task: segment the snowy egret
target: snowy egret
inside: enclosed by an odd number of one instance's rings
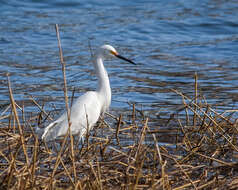
[[[87,92],[78,98],[73,104],[71,108],[70,119],[71,124],[70,128],[73,135],[79,134],[79,140],[86,135],[87,130],[90,130],[96,123],[101,115],[109,108],[111,101],[111,91],[109,79],[106,69],[104,68],[103,61],[108,58],[112,57],[116,57],[126,61],[130,63],[135,64],[134,62],[118,54],[114,47],[108,45],[104,45],[99,48],[95,58],[94,65],[98,80],[98,86],[96,91],[91,91]],[[68,124],[67,113],[62,114],[57,120],[53,122],[46,127],[42,136],[42,140],[48,141],[56,139],[58,137],[64,136],[67,132],[68,128]]]

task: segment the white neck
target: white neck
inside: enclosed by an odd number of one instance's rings
[[[95,65],[94,63],[96,73],[98,78],[98,84],[97,91],[99,94],[101,101],[102,99],[103,105],[102,112],[104,112],[109,108],[111,101],[111,91],[109,78],[106,69],[104,68],[103,61],[103,57],[99,54],[96,59]]]

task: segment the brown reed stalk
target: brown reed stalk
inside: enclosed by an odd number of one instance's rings
[[[117,144],[120,146],[119,133],[122,119],[122,114],[120,114],[118,122],[117,123],[116,132],[115,136],[116,135]]]
[[[222,165],[227,166],[231,166],[234,164],[226,162],[212,157],[202,154],[198,152],[193,151],[191,152],[200,156],[210,160],[213,161],[214,161],[221,164]]]
[[[21,116],[22,120],[21,118],[22,122],[22,126],[25,126],[25,118],[24,109],[24,105],[23,103],[21,112]],[[23,129],[24,131],[24,128]]]
[[[35,140],[34,149],[32,163],[33,161],[32,165],[31,176],[31,185],[32,183],[31,188],[33,189],[35,187],[36,179],[35,173],[36,171],[37,157],[39,142],[38,144],[38,139],[35,135],[34,133],[33,135]]]
[[[206,189],[210,189],[212,184],[213,184],[217,183],[217,179],[215,178],[213,178],[213,179],[202,185],[197,188],[198,190],[202,189],[200,190]],[[232,189],[230,190],[233,190],[238,189],[236,188]]]
[[[29,165],[29,161],[27,151],[25,145],[25,140],[24,135],[22,130],[22,126],[21,126],[17,111],[16,109],[15,102],[12,91],[11,86],[9,75],[10,74],[7,74],[8,86],[9,93],[11,105],[12,105],[12,109],[16,120],[17,121],[18,129],[19,127],[20,138],[22,146],[26,161],[27,165]]]
[[[78,179],[78,181],[76,185],[76,189],[81,190],[83,190],[83,188],[81,183]]]
[[[72,108],[74,97],[75,92],[75,88],[74,86],[72,93],[71,99],[70,110]]]
[[[74,181],[71,176],[67,168],[61,158],[60,157],[60,162],[62,165],[64,169],[64,171],[65,171],[67,176],[69,177],[70,181],[74,187],[76,187]]]
[[[53,171],[51,174],[50,181],[49,179],[48,186],[50,186],[52,190],[53,186],[53,179],[56,171],[60,162],[61,156],[64,149],[65,144],[68,136],[70,135],[71,149],[71,154],[73,165],[74,180],[78,179],[76,178],[76,172],[75,163],[74,158],[75,160],[74,154],[73,143],[73,139],[72,134],[70,128],[70,111],[68,105],[67,87],[65,69],[65,64],[63,59],[63,55],[61,45],[59,31],[57,23],[55,26],[58,43],[60,58],[60,63],[61,61],[63,75],[64,81],[64,92],[66,109],[67,113],[68,123],[69,124],[67,132],[64,137],[61,146],[60,151],[58,152],[56,160]]]
[[[160,150],[158,143],[159,142],[156,137],[155,134],[152,133],[153,141],[154,141],[155,149],[159,158],[159,161],[162,168],[163,162],[163,161]],[[149,126],[147,124],[148,132],[150,132],[151,131]]]
[[[133,102],[133,106],[132,117],[132,122],[135,126],[136,113],[135,104]]]
[[[183,190],[190,187],[191,185],[190,181],[189,183],[187,183],[175,188],[172,189],[174,190]],[[199,180],[193,181],[193,184],[199,183],[200,182],[200,178]],[[197,186],[196,189],[198,190]]]
[[[142,161],[141,159],[140,161],[138,156],[136,161],[137,163],[137,164],[135,176],[136,180],[135,178],[135,183],[133,189],[134,190],[136,190],[139,182],[140,177],[142,176],[142,172],[141,171],[144,164],[144,162],[146,158],[146,151],[144,151],[144,153],[142,155]]]
[[[60,164],[62,152],[63,152],[64,148],[67,138],[69,135],[69,130],[67,130],[67,132],[63,139],[63,143],[61,145],[60,151],[58,152],[56,160],[53,171],[52,171],[50,179],[48,183],[48,186],[51,187],[52,190],[53,186],[53,179],[54,177],[59,164]]]
[[[73,167],[74,177],[75,181],[77,179],[75,163],[74,146],[72,133],[70,127],[71,127],[70,116],[70,110],[68,104],[68,100],[67,83],[66,78],[65,63],[63,57],[63,52],[62,50],[60,37],[58,24],[55,25],[56,32],[58,43],[59,50],[60,60],[62,66],[62,70],[64,83],[64,91],[65,103],[67,115],[68,121],[68,128],[70,136],[71,147],[72,161]]]
[[[47,117],[48,118],[51,120],[52,120],[54,119],[50,117],[49,114],[47,114],[43,108],[41,107],[43,106],[41,106],[37,103],[33,97],[34,96],[31,96],[29,97],[32,102],[40,109],[42,113],[44,113]]]
[[[106,115],[117,121],[119,121],[119,118],[114,115],[110,114],[112,113],[105,112],[105,116]],[[121,122],[124,126],[126,123],[126,122],[122,120],[121,119]]]
[[[195,93],[194,96],[195,100],[194,100],[196,105],[197,105],[198,99],[197,100],[198,96],[198,82],[197,84],[198,76],[196,71],[194,75],[194,81],[195,79],[194,84],[194,89]],[[194,111],[193,122],[193,126],[196,127],[196,114],[195,113],[197,112],[197,108],[198,107],[194,106]]]
[[[156,157],[157,158],[155,149],[153,149],[153,160],[152,158],[153,162],[153,166],[151,170],[151,177],[152,175],[151,180],[151,184],[152,190],[155,190],[155,177],[157,176],[153,175],[156,173],[157,166],[156,159],[157,161]]]
[[[178,122],[181,129],[182,134],[183,132],[184,138],[184,143],[187,148],[187,149],[191,150],[192,148],[192,146],[188,138],[187,133],[186,133],[182,124],[179,118],[178,121]]]
[[[20,175],[20,179],[18,184],[19,186],[20,187],[16,189],[22,189],[22,190],[26,189],[27,184],[28,186],[30,175],[30,173],[27,166],[22,167],[23,171],[22,170],[22,175]],[[25,171],[28,170],[28,172]],[[19,175],[18,178],[19,180]]]
[[[8,123],[8,129],[9,131],[11,127],[13,131],[14,134],[16,130],[15,123],[15,119],[13,115],[15,115],[13,113],[13,109],[11,109],[9,118]],[[13,121],[13,127],[12,124],[12,119]]]
[[[40,113],[37,115],[37,125],[40,126],[45,120],[43,120],[43,112],[41,110]],[[44,104],[42,105],[42,110],[44,108]],[[48,118],[46,117],[46,118]],[[42,120],[43,120],[43,121]]]
[[[97,175],[95,170],[94,167],[90,161],[89,164],[89,165],[94,176],[96,181],[95,180],[96,183],[95,184],[97,188],[98,189],[102,190],[101,187],[101,185],[99,184],[101,184],[98,176]]]
[[[238,130],[232,121],[228,119],[221,114],[217,113],[214,109],[210,108],[210,111],[215,114],[220,118],[225,121],[229,124],[233,126],[235,126],[234,127],[237,132],[238,132]]]
[[[14,171],[16,167],[15,164],[16,166],[16,158],[18,153],[20,149],[21,148],[20,143],[18,143],[15,151],[14,154],[11,152],[10,151],[11,158],[11,162],[8,168],[7,182],[7,186],[8,188],[6,189],[10,189],[11,184],[14,173]],[[10,145],[9,148],[10,150]]]
[[[102,179],[101,172],[102,174],[100,164],[98,160],[98,158],[96,164],[97,162],[97,170],[99,182],[100,189],[102,190],[103,188],[102,180],[101,177]]]
[[[183,102],[186,115],[186,125],[189,125],[190,117],[188,111],[187,104],[183,96],[182,99]]]
[[[202,122],[200,126],[198,131],[199,131],[204,128],[204,125],[207,118],[208,113],[210,109],[210,107],[208,104],[206,107],[205,113],[207,114],[204,114],[204,116],[202,120]]]
[[[138,143],[136,152],[135,156],[135,160],[137,160],[137,157],[139,153],[141,150],[142,142],[143,144],[144,140],[147,130],[148,126],[148,118],[147,118],[141,132],[139,139],[139,143]]]
[[[166,159],[161,167],[161,175],[162,181],[163,189],[171,189],[169,185],[168,178],[168,176],[165,171],[165,168],[167,164],[167,163]]]

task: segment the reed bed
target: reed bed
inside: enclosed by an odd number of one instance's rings
[[[150,126],[149,118],[143,118],[135,105],[131,106],[130,116],[126,115],[114,116],[109,114],[105,116],[110,118],[110,126],[105,120],[101,119],[96,126],[85,138],[84,142],[78,142],[77,136],[71,139],[69,133],[67,138],[47,143],[43,142],[35,131],[36,127],[41,127],[43,122],[51,117],[41,106],[39,112],[27,118],[24,114],[24,107],[16,104],[11,90],[9,90],[11,103],[1,114],[0,135],[0,189],[117,189],[172,189],[176,190],[183,189],[238,189],[238,152],[237,141],[238,133],[237,122],[232,116],[232,111],[221,114],[212,109],[201,97],[191,99],[180,92],[174,91],[182,97],[183,105],[169,119],[171,130],[164,131],[161,123],[156,126]],[[161,143],[160,136],[175,136],[167,143]],[[182,112],[187,113],[186,117],[179,117]],[[40,106],[36,101],[32,99],[33,105]]]
[[[77,136],[73,137],[70,132],[62,139],[47,143],[42,141],[36,132],[36,128],[40,128],[53,118],[35,99],[31,98],[32,104],[39,108],[39,113],[32,113],[29,118],[24,112],[24,106],[20,106],[15,102],[9,78],[8,83],[10,102],[2,111],[0,118],[0,189],[130,189],[169,189],[173,190],[190,189],[238,189],[238,148],[237,143],[238,131],[237,122],[234,114],[236,110],[232,110],[222,113],[216,112],[199,93],[197,79],[195,74],[194,97],[191,98],[176,90],[172,90],[181,97],[181,106],[170,115],[167,122],[150,125],[150,116],[146,117],[142,112],[137,110],[135,105],[130,106],[130,114],[123,114],[116,116],[107,113],[105,117],[110,119],[109,124],[102,117],[95,128],[86,135],[84,142],[78,141]],[[168,136],[169,143],[162,143],[160,137]],[[65,81],[65,96],[67,97],[67,86]],[[64,63],[61,68],[64,72]],[[68,101],[66,97],[66,106]]]

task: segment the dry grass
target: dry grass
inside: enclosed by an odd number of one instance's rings
[[[176,137],[177,141],[167,145],[160,144],[159,136],[170,134],[156,129],[156,126],[149,126],[148,119],[143,120],[138,112],[132,107],[131,120],[123,120],[123,114],[119,117],[112,116],[114,122],[109,126],[102,119],[82,144],[78,142],[76,137],[73,142],[73,155],[71,140],[68,136],[64,147],[62,140],[46,144],[39,140],[33,129],[37,127],[41,119],[49,116],[42,108],[40,112],[30,118],[21,117],[24,108],[17,105],[10,89],[11,105],[1,116],[2,123],[0,129],[0,186],[4,189],[98,189],[193,189],[238,189],[238,166],[237,161],[238,155],[237,138],[238,130],[237,125],[230,115],[226,116],[219,114],[208,105],[199,99],[192,100],[181,93],[176,91],[182,97],[184,104],[178,112],[193,113],[181,120],[174,114],[170,119],[174,126],[171,130]]]
[[[238,148],[237,144],[238,130],[237,124],[233,117],[231,112],[220,114],[213,110],[198,93],[197,76],[195,76],[195,97],[191,99],[180,92],[174,90],[182,99],[183,104],[170,118],[168,122],[172,123],[171,132],[175,138],[170,139],[170,144],[160,144],[159,135],[170,135],[170,131],[165,132],[158,126],[150,126],[148,118],[144,119],[133,105],[130,119],[124,120],[125,115],[111,116],[112,123],[108,125],[104,120],[100,120],[98,124],[86,138],[83,144],[69,134],[61,141],[47,143],[40,141],[34,129],[41,125],[44,120],[51,119],[49,115],[35,100],[31,99],[34,105],[40,108],[40,112],[26,119],[24,112],[24,106],[18,106],[15,102],[9,79],[9,88],[10,106],[3,110],[0,117],[0,189],[126,189],[171,189],[175,190],[186,189],[238,189]],[[185,117],[178,117],[181,112],[185,113]],[[161,126],[166,124],[157,124]]]

